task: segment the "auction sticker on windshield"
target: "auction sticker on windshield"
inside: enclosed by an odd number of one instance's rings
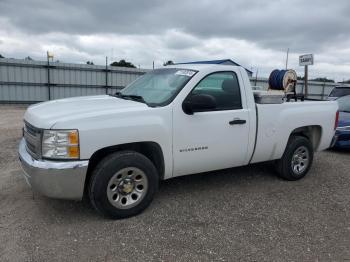
[[[189,70],[179,70],[174,74],[177,75],[192,77],[195,73],[195,71]]]

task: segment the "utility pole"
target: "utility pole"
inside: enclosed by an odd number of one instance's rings
[[[154,60],[153,62],[153,70],[154,68]]]
[[[286,65],[285,69],[287,70],[288,69],[288,65],[289,51],[289,47],[287,50],[286,61]]]
[[[51,100],[51,91],[50,76],[50,63],[49,59],[52,58],[53,60],[53,54],[51,54],[48,50],[47,52],[47,79],[48,95],[48,100]]]
[[[107,95],[108,92],[108,58],[106,55],[105,70],[106,74],[105,75],[105,91]]]
[[[322,88],[322,91],[321,100],[324,100],[325,91],[325,87],[326,83],[325,80],[324,80]]]

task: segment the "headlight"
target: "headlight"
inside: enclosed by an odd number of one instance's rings
[[[79,137],[78,130],[44,130],[43,134],[42,145],[42,158],[59,159],[80,159],[79,141]]]

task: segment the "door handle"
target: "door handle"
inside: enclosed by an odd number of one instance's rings
[[[235,119],[231,121],[228,123],[231,125],[241,125],[246,123],[246,120],[242,119]]]

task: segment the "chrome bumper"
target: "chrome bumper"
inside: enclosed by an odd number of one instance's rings
[[[27,152],[24,139],[22,139],[19,146],[19,157],[24,173],[23,175],[28,183],[32,188],[33,190],[38,192],[45,196],[53,198],[81,200],[83,196],[85,180],[88,166],[88,160],[76,161],[60,161],[36,160]]]
[[[335,134],[332,139],[330,146],[330,148],[333,148],[335,145],[338,139],[338,135],[336,134]]]

